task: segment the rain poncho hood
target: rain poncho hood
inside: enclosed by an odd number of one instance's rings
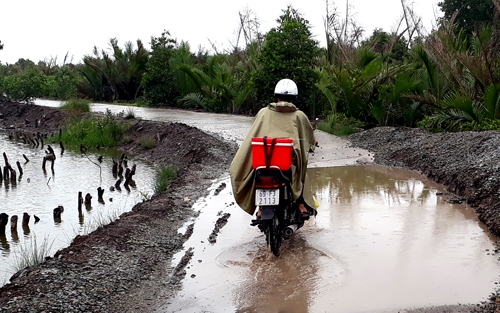
[[[293,199],[296,200],[302,195],[304,201],[307,206],[311,208],[316,208],[307,177],[307,173],[308,151],[315,148],[315,139],[312,127],[306,115],[292,104],[287,102],[281,102],[277,103],[272,103],[259,111],[246,138],[235,155],[230,167],[230,174],[234,197],[239,206],[252,216],[255,210],[254,197],[254,174],[255,170],[252,167],[252,149],[251,142],[253,137],[260,137],[289,138],[294,140],[294,153],[292,169],[292,185]]]

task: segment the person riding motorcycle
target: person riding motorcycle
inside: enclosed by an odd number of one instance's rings
[[[277,102],[270,104],[259,111],[246,138],[238,150],[230,166],[230,172],[233,194],[238,205],[252,216],[255,211],[254,194],[255,190],[254,181],[254,170],[252,166],[252,155],[251,144],[252,138],[257,137],[289,138],[294,140],[293,148],[292,183],[291,187],[293,195],[293,199],[298,206],[302,218],[306,219],[312,215],[316,215],[315,203],[307,177],[308,152],[315,149],[316,142],[312,126],[307,116],[294,105],[298,95],[298,88],[294,81],[287,79],[282,79],[277,83],[274,93]],[[261,217],[257,212],[257,218]]]

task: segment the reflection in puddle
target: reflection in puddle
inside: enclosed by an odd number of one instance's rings
[[[328,294],[318,295],[314,311],[327,310],[333,312],[384,310],[433,305],[478,302],[484,300],[493,289],[499,270],[496,258],[488,253],[495,249],[492,240],[478,221],[473,210],[467,206],[446,203],[447,196],[437,196],[436,192],[445,192],[445,188],[415,173],[393,168],[374,166],[358,166],[308,170],[321,206],[317,219],[304,233],[309,242],[340,255],[348,267],[346,283]],[[316,234],[316,228],[324,230]],[[364,301],[358,301],[361,294]]]
[[[159,308],[160,312],[395,312],[408,308],[461,303],[475,303],[485,300],[493,290],[499,273],[498,262],[493,254],[495,238],[491,238],[477,219],[473,209],[463,205],[446,203],[447,196],[437,196],[437,192],[445,192],[445,188],[413,172],[378,166],[359,166],[313,169],[308,172],[320,206],[317,218],[310,221],[283,246],[281,257],[275,258],[265,247],[265,239],[257,229],[249,226],[251,217],[234,205],[229,187],[217,196],[210,196],[199,201],[194,208],[202,212],[196,221],[193,234],[185,245],[186,249],[193,247],[194,256],[187,268],[182,289],[167,307]],[[219,235],[215,246],[206,242],[220,210],[231,213],[231,217]],[[215,182],[213,189],[221,183]]]

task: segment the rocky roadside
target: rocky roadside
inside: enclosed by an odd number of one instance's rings
[[[0,288],[0,312],[149,312],[149,306],[168,299],[174,293],[185,274],[184,269],[189,260],[189,250],[178,264],[171,264],[173,255],[180,250],[190,234],[191,227],[182,235],[177,230],[196,213],[191,208],[196,199],[208,194],[207,188],[227,170],[237,147],[235,143],[223,142],[192,127],[177,123],[161,123],[137,121],[126,134],[127,140],[120,148],[127,154],[160,164],[165,163],[173,164],[179,169],[177,178],[165,192],[135,206],[132,211],[122,215],[120,219],[85,236],[77,236],[70,246],[59,251],[40,266],[27,268],[15,274],[10,283]],[[0,127],[11,133],[15,132],[48,134],[58,130],[68,113],[48,108],[16,104],[1,104],[0,109]],[[156,139],[156,146],[151,149],[144,148],[137,140],[144,137]]]

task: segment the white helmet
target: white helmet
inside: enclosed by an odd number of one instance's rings
[[[293,80],[289,79],[281,79],[277,84],[275,88],[274,94],[277,95],[284,95],[297,96],[298,94],[298,90],[297,86]]]

